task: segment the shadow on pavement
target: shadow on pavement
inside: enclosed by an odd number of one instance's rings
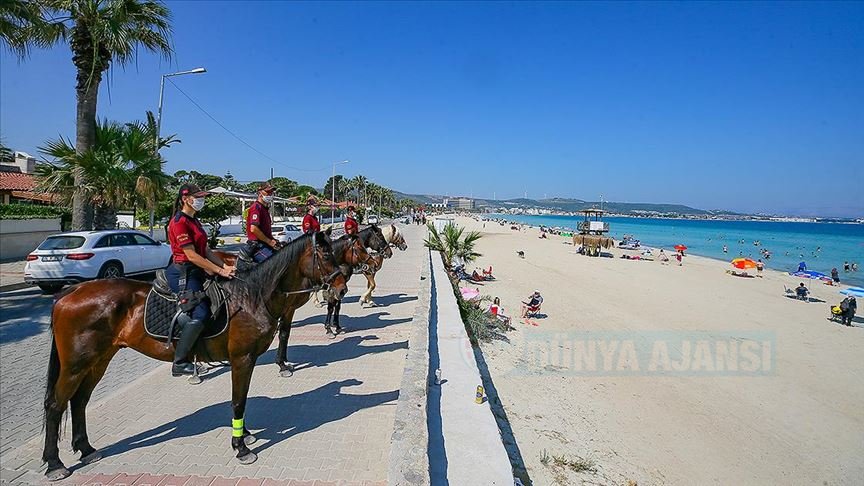
[[[399,394],[398,390],[363,395],[342,393],[342,387],[359,386],[364,382],[354,379],[331,382],[316,389],[295,395],[276,398],[262,397],[249,397],[246,411],[247,427],[254,431],[259,440],[251,450],[259,453],[293,436],[316,429],[325,424],[343,419],[359,411],[397,400]],[[104,449],[103,453],[106,457],[120,455],[127,451],[158,444],[178,438],[194,437],[220,427],[226,427],[231,424],[232,409],[230,401],[211,405],[178,419],[123,440]]]
[[[290,362],[298,363],[294,366],[295,371],[316,367],[324,367],[336,362],[354,359],[366,355],[408,349],[408,340],[392,343],[376,345],[361,345],[366,341],[374,341],[380,339],[375,336],[351,336],[342,338],[338,337],[334,340],[326,344],[316,345],[299,344],[293,345],[289,344],[287,355]],[[275,361],[276,349],[271,349],[259,357],[257,364],[270,364]]]
[[[382,317],[391,315],[387,312],[381,311],[363,316],[356,316],[340,315],[340,324],[346,332],[353,332],[376,329],[382,329],[394,325],[410,322],[412,318],[383,319]],[[323,315],[315,315],[295,322],[291,325],[293,329],[309,325],[320,324],[322,336],[325,333],[323,325],[325,318]]]
[[[0,343],[4,344],[17,342],[46,332],[49,326],[51,309],[54,301],[53,296],[43,295],[40,289],[34,287],[16,291],[4,292],[0,295]],[[43,316],[41,320],[35,316]]]
[[[375,296],[374,294],[372,298],[378,307],[393,305],[416,300],[419,298],[415,295],[410,295],[403,293],[394,294]],[[342,299],[343,304],[360,302],[359,301],[360,296],[349,296]]]

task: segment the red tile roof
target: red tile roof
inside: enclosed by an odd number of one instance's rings
[[[0,172],[0,190],[13,191],[33,191],[36,185],[35,179],[32,174],[9,172]]]

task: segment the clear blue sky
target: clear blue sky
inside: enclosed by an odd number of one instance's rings
[[[170,64],[143,54],[135,65],[112,71],[101,91],[100,116],[125,121],[156,109],[160,73],[205,65],[208,74],[175,78],[178,85],[224,124],[282,165],[270,162],[226,134],[170,85],[166,86],[163,134],[177,133],[183,143],[165,152],[170,172],[183,168],[222,174],[229,169],[239,180],[266,179],[272,166],[277,174],[321,187],[330,173],[329,162],[350,158],[344,174],[362,173],[377,182],[408,193],[461,194],[497,198],[554,196],[636,202],[670,202],[708,208],[864,217],[864,2],[771,3],[376,3],[168,2],[174,14],[176,57]],[[4,51],[0,56],[0,126],[5,144],[33,153],[46,138],[74,135],[74,73],[67,47],[35,52],[21,64]],[[303,173],[288,166],[323,170]]]

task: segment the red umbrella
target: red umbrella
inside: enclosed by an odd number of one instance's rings
[[[683,251],[687,249],[688,249],[688,247],[682,244],[680,244],[675,246],[674,245],[674,249],[679,251]]]

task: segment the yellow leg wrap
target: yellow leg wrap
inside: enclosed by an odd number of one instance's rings
[[[244,429],[244,418],[239,419],[232,419],[232,437],[242,437]]]

